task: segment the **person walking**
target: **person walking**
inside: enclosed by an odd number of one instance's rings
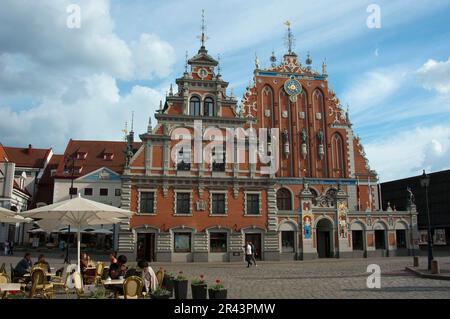
[[[13,252],[14,244],[12,240],[9,244],[9,255],[12,256],[13,256]]]
[[[252,263],[252,249],[250,243],[251,242],[247,242],[246,246],[245,247],[245,253],[246,257],[245,258],[247,262],[247,268],[249,268]]]
[[[251,251],[251,260],[255,266],[257,266],[256,259],[255,260],[256,252],[255,247],[253,243],[251,242],[250,241]]]
[[[4,246],[4,254],[6,257],[9,253],[9,242],[6,240],[5,239]]]

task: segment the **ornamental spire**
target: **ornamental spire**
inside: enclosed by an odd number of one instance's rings
[[[293,54],[293,48],[295,40],[294,36],[291,30],[291,23],[290,21],[286,21],[284,24],[286,25],[288,29],[287,32],[286,41],[286,45],[288,49],[288,54]]]
[[[205,34],[206,30],[206,26],[205,19],[204,9],[202,9],[202,18],[201,31],[201,35],[196,38],[198,38],[200,39],[201,45],[201,49],[205,49],[205,41],[209,39]]]

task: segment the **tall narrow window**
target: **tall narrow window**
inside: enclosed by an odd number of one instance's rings
[[[225,208],[225,194],[212,194],[212,202],[211,213],[214,215],[218,214],[222,215],[226,213]]]
[[[153,214],[154,212],[154,192],[141,192],[140,195],[140,213],[143,214],[147,213],[148,214]]]
[[[180,193],[176,193],[176,214],[190,214],[190,193],[184,193],[178,192]]]
[[[344,177],[345,175],[344,163],[343,144],[342,139],[340,135],[336,133],[336,134],[333,135],[332,142],[332,163],[333,173],[334,177]]]
[[[191,168],[191,150],[189,147],[185,146],[180,148],[178,152],[177,165],[177,170],[182,171],[189,171]]]
[[[212,169],[213,171],[217,171],[224,172],[225,170],[225,146],[221,146],[223,147],[215,147],[212,151]]]
[[[200,100],[199,98],[194,96],[190,100],[190,115],[193,115],[198,116],[201,114],[200,111]]]
[[[248,194],[246,195],[247,199],[247,204],[246,202],[247,208],[246,214],[249,215],[258,215],[260,214],[259,199],[259,194]]]
[[[208,97],[204,101],[204,115],[207,116],[215,116],[214,103],[213,99]]]

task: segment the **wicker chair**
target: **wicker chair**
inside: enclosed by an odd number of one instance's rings
[[[5,263],[2,263],[1,267],[0,268],[0,273],[5,273],[6,275],[6,268]]]
[[[157,277],[159,287],[161,288],[163,284],[165,273],[166,272],[162,269],[159,269],[156,273],[156,279]]]
[[[75,270],[77,266],[75,265],[68,265],[67,267],[63,268],[63,273],[59,276],[55,276],[53,277],[51,282],[56,290],[61,290],[65,292],[67,298],[71,284],[70,286],[69,284],[72,279],[70,276]]]
[[[31,283],[30,298],[39,297],[49,298],[53,297],[54,293],[53,284],[47,282],[47,277],[43,269],[39,268],[40,267],[36,267],[32,270],[31,275]]]
[[[10,283],[10,279],[8,275],[5,273],[0,273],[0,283]],[[0,292],[0,299],[2,299],[6,296],[6,292]]]
[[[91,295],[84,292],[83,278],[79,272],[74,272],[72,275],[72,277],[74,281],[74,289],[77,295],[77,297],[78,299],[87,298]]]
[[[123,284],[124,295],[123,296],[119,296],[119,299],[138,299],[143,296],[142,295],[143,286],[143,282],[141,278],[137,276],[131,276],[127,278],[126,278]]]
[[[105,264],[102,262],[98,262],[100,263],[97,263],[95,272],[94,276],[87,276],[86,280],[90,285],[90,283],[94,283],[96,285],[100,285],[103,278],[103,273],[105,268]]]

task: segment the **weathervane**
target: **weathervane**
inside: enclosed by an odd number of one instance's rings
[[[206,30],[205,17],[204,13],[204,9],[202,9],[202,22],[201,29],[202,33],[201,36],[196,37],[199,38],[201,42],[201,47],[205,48],[204,47],[205,43],[209,38],[205,35]]]
[[[288,53],[291,54],[292,54],[293,44],[294,46],[294,40],[295,40],[291,30],[291,23],[290,21],[286,21],[284,24],[288,27],[288,30],[286,42],[288,49]]]

